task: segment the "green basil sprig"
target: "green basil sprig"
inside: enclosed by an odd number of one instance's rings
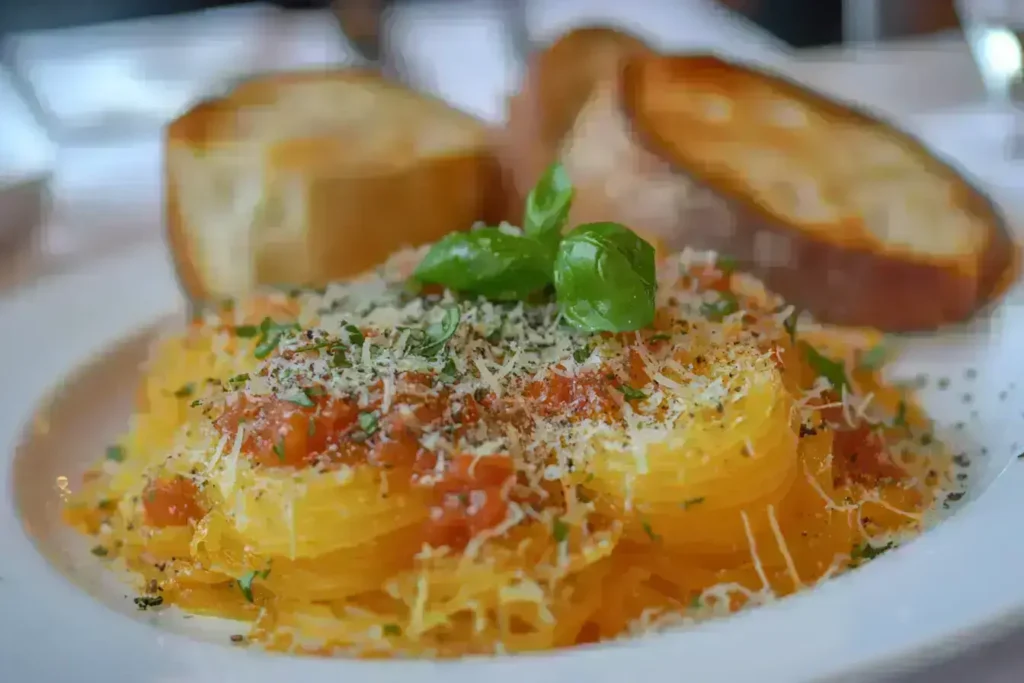
[[[434,245],[417,268],[414,278],[422,283],[439,284],[452,290],[495,300],[525,300],[553,284],[557,301],[566,320],[583,331],[629,331],[648,326],[654,319],[656,285],[653,247],[624,226],[614,223],[592,223],[579,226],[563,236],[574,193],[564,168],[556,163],[547,169],[527,198],[523,233],[490,227],[448,235]]]
[[[580,225],[567,234],[559,245],[554,270],[554,280],[557,298],[564,317],[575,326],[583,330],[620,332],[641,329],[654,321],[656,288],[654,248],[622,224],[606,222]]]
[[[415,277],[422,282],[440,284],[452,290],[474,294],[494,300],[522,300],[550,283],[552,258],[543,244],[529,237],[507,233],[495,228],[488,227],[468,232],[449,233],[433,246],[415,271]]]
[[[547,245],[553,254],[557,248],[568,217],[574,195],[574,191],[567,173],[562,165],[556,163],[549,167],[527,197],[525,210],[523,230],[526,235]]]

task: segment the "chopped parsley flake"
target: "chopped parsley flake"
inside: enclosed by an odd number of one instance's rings
[[[311,408],[315,406],[315,404],[311,399],[307,390],[303,389],[298,389],[284,395],[282,398],[284,400],[302,407]]]
[[[185,398],[189,397],[194,393],[195,387],[194,383],[189,383],[184,385],[174,392],[174,397],[179,398]]]
[[[581,364],[587,361],[590,356],[592,352],[592,348],[588,345],[582,347],[577,349],[573,353],[573,358],[575,362]]]
[[[378,415],[374,412],[363,412],[358,415],[358,423],[361,430],[367,437],[371,436],[377,432],[379,428],[379,420]]]
[[[254,600],[252,589],[252,584],[256,577],[262,573],[254,570],[251,570],[244,574],[241,578],[237,579],[237,583],[247,601],[251,603],[255,601]]]
[[[790,339],[791,343],[796,343],[797,327],[800,312],[795,308],[784,320],[782,324]]]
[[[122,462],[125,458],[125,451],[123,447],[119,445],[111,445],[106,450],[106,459],[116,462]]]
[[[888,351],[883,345],[879,344],[859,355],[858,366],[863,369],[872,371],[880,369],[885,363],[887,359]]]
[[[856,564],[871,560],[896,547],[893,542],[889,542],[882,546],[876,546],[866,543],[855,545],[851,552],[851,560]]]
[[[641,521],[641,525],[644,531],[647,535],[652,541],[658,541],[661,537],[653,531],[653,529],[649,521],[645,519]]]
[[[148,596],[141,596],[134,598],[134,602],[139,611],[145,611],[150,608],[159,606],[163,604],[163,597],[158,595]]]
[[[435,357],[455,334],[460,322],[461,314],[458,306],[447,306],[444,311],[444,315],[441,321],[430,325],[418,335],[411,350],[416,354],[428,358]]]
[[[705,497],[696,497],[682,502],[681,507],[685,510],[702,503],[705,501]]]
[[[622,393],[627,400],[645,400],[648,396],[646,393],[642,391],[625,384],[619,384],[615,388]]]
[[[731,292],[719,292],[719,298],[714,302],[706,302],[701,305],[700,310],[702,315],[706,318],[715,322],[719,322],[727,316],[740,310],[737,297]]]
[[[847,377],[844,363],[829,358],[821,354],[810,344],[802,343],[809,364],[818,376],[826,378],[836,392],[841,392],[844,387],[849,391],[850,385]]]
[[[905,401],[900,400],[897,405],[897,409],[896,414],[893,420],[893,427],[900,427],[909,428],[909,425],[907,421],[907,405]]]
[[[568,524],[559,517],[557,517],[553,520],[552,529],[552,535],[555,541],[559,543],[566,540],[568,537],[570,529]]]
[[[399,625],[391,623],[383,625],[383,635],[388,636],[401,636],[402,631]]]

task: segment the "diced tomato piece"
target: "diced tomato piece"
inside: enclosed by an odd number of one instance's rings
[[[714,266],[708,265],[692,267],[689,272],[690,276],[695,279],[700,290],[706,290],[723,292],[730,291],[731,283],[731,274]]]
[[[883,434],[866,425],[850,429],[841,429],[834,432],[832,451],[833,459],[833,475],[838,483],[858,483],[874,487],[883,479],[901,479],[906,475],[905,471],[891,460]]]
[[[273,466],[300,466],[310,463],[337,441],[340,434],[351,428],[357,422],[359,411],[353,402],[322,396],[311,399],[313,406],[303,406],[272,395],[255,399],[241,399],[216,420],[216,428],[231,440],[244,423],[243,451],[264,465]]]
[[[547,415],[570,414],[582,417],[591,417],[611,411],[615,408],[615,404],[609,393],[609,388],[613,385],[605,377],[603,373],[590,373],[573,377],[568,377],[553,373],[542,380],[537,380],[527,385],[524,392],[526,397],[536,402],[541,413]]]
[[[425,529],[425,540],[435,547],[447,546],[454,549],[461,549],[474,537],[485,530],[493,528],[505,520],[508,513],[508,504],[500,487],[489,487],[456,493],[445,494],[437,506],[433,508]]]
[[[642,387],[648,384],[652,380],[647,373],[646,366],[640,352],[634,348],[631,348],[628,355],[629,363],[629,385],[635,388]]]
[[[513,462],[508,455],[496,455],[476,456],[468,454],[458,454],[451,460],[448,478],[470,487],[499,487],[504,485],[514,474]]]
[[[180,476],[154,480],[148,485],[143,494],[143,502],[146,524],[160,528],[167,527],[184,526],[206,514],[198,500],[198,491],[193,481]]]

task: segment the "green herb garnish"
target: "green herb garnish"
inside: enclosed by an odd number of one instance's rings
[[[546,245],[553,256],[559,242],[572,204],[574,191],[567,173],[561,163],[553,163],[543,174],[537,184],[527,195],[523,228],[526,235]]]
[[[270,355],[277,347],[283,334],[287,331],[300,329],[296,323],[277,323],[267,316],[261,323],[259,327],[259,331],[260,335],[254,353],[255,357],[259,359],[263,359]]]
[[[575,350],[572,355],[575,362],[581,364],[587,361],[592,352],[592,348],[588,345],[582,347]]]
[[[106,448],[106,459],[116,462],[122,462],[125,458],[125,451],[123,447],[119,445],[112,445]]]
[[[909,424],[907,421],[907,405],[904,400],[900,400],[897,405],[897,408],[895,416],[893,420],[893,426],[898,427],[909,428]]]
[[[718,255],[716,259],[715,266],[721,273],[728,275],[734,272],[737,267],[737,262],[734,258],[727,255]]]
[[[696,505],[703,503],[705,499],[704,497],[696,497],[691,499],[686,500],[681,503],[681,507],[686,510]]]
[[[97,545],[92,548],[90,552],[95,556],[100,557],[105,557],[109,555],[109,550],[105,547],[101,545]]]
[[[660,540],[660,536],[654,532],[649,521],[647,520],[642,520],[641,525],[644,531],[647,535],[652,541],[656,541]]]
[[[383,626],[383,635],[388,636],[400,636],[402,632],[399,625],[390,623]]]
[[[357,420],[360,428],[367,437],[371,436],[379,430],[379,419],[376,413],[372,412],[361,412],[358,416]]]
[[[163,604],[163,597],[158,595],[152,596],[141,596],[134,598],[134,602],[139,611],[144,611],[152,607],[156,607]]]
[[[570,529],[568,524],[559,517],[553,519],[552,530],[552,535],[555,541],[560,543],[568,538]]]
[[[797,327],[800,312],[798,309],[794,309],[783,321],[783,327],[790,339],[791,343],[796,343]]]
[[[352,324],[346,324],[342,330],[345,340],[351,345],[360,347],[364,344],[365,338],[360,329],[356,326]]]
[[[553,285],[563,320],[579,330],[618,332],[638,330],[654,320],[656,284],[653,247],[626,227],[615,223],[595,223],[578,226],[563,237],[562,233],[574,193],[564,169],[557,163],[547,170],[527,199],[525,227],[522,233],[490,227],[447,235],[432,247],[414,273],[418,282],[442,285],[454,291],[496,300],[527,300]]]
[[[637,330],[649,325],[654,321],[656,284],[653,247],[627,228],[616,223],[592,223],[579,226],[568,233],[559,245],[554,272],[554,280],[557,297],[563,317],[578,329],[591,332],[605,331],[618,332]]]
[[[739,310],[739,303],[736,296],[731,292],[719,292],[718,300],[711,302],[706,302],[701,305],[700,310],[702,315],[706,318],[714,322],[719,322],[729,315]]]
[[[841,392],[844,387],[849,391],[850,387],[843,362],[831,359],[821,354],[810,344],[802,343],[808,363],[817,375],[827,379],[835,391]]]
[[[492,300],[523,300],[548,286],[552,279],[552,254],[543,243],[524,235],[509,234],[496,228],[488,227],[467,232],[458,232],[447,235],[433,246],[415,271],[415,277],[422,282],[442,285],[452,290],[485,297]]]
[[[457,369],[454,361],[452,358],[448,358],[439,373],[439,378],[442,382],[450,384],[450,383],[454,382],[457,377]]]
[[[174,397],[179,398],[186,398],[192,395],[196,386],[192,383],[189,383],[184,385],[174,392]]]
[[[229,384],[240,384],[248,381],[249,377],[249,373],[243,373],[234,376],[229,379]]]
[[[251,603],[254,602],[252,587],[253,582],[259,573],[255,570],[251,570],[236,580],[238,585],[247,601]]]
[[[642,391],[625,384],[618,384],[615,388],[622,393],[627,400],[645,400],[648,396],[646,393]]]
[[[411,339],[412,345],[411,352],[429,358],[435,357],[445,346],[457,330],[461,319],[461,313],[458,306],[450,306],[445,308],[444,315],[440,322],[429,325],[417,338]]]
[[[282,398],[286,401],[303,407],[310,408],[315,407],[315,403],[311,399],[307,390],[300,388],[285,394]]]
[[[235,336],[242,338],[251,338],[255,337],[259,334],[260,330],[259,326],[249,325],[234,327]]]
[[[883,546],[875,546],[867,542],[854,546],[851,552],[851,560],[858,564],[862,562],[871,560],[894,548],[896,544],[889,542]]]
[[[272,449],[276,456],[278,457],[279,461],[284,462],[285,458],[284,439],[280,438],[277,442],[274,443]]]

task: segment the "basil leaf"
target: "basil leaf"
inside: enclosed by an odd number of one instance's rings
[[[821,354],[810,344],[802,343],[809,364],[816,374],[828,380],[835,391],[840,392],[844,386],[849,390],[850,386],[843,362],[833,360]]]
[[[505,233],[496,228],[484,228],[468,232],[450,233],[432,247],[415,271],[415,277],[422,282],[442,285],[451,290],[483,296],[492,300],[524,300],[531,294],[546,287],[551,281],[552,256],[542,243],[528,237]]]
[[[636,330],[650,325],[654,320],[656,287],[654,253],[653,247],[626,227],[616,223],[607,222],[580,225],[567,234],[558,247],[554,270],[554,280],[558,301],[565,319],[579,329],[593,332],[600,331],[619,332]]]
[[[527,196],[523,229],[526,235],[543,243],[554,253],[566,224],[574,195],[574,191],[567,173],[562,165],[558,161],[547,168],[536,185]]]
[[[445,308],[444,316],[440,322],[431,324],[423,333],[422,337],[415,342],[412,352],[425,357],[434,357],[440,352],[455,333],[461,320],[461,312],[457,306],[450,306]]]

